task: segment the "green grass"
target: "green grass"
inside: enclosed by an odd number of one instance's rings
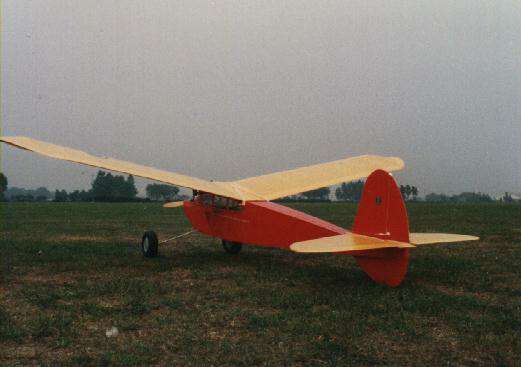
[[[236,257],[224,253],[218,240],[196,235],[181,239],[160,249],[160,258],[142,259],[138,246],[141,235],[146,229],[155,229],[162,239],[189,230],[190,226],[179,209],[164,209],[155,204],[1,203],[0,351],[0,365],[224,365],[433,365],[517,365],[521,359],[521,205],[461,205],[417,203],[409,206],[411,231],[442,231],[482,236],[480,242],[422,247],[413,251],[408,277],[400,287],[392,289],[370,282],[351,257],[327,254],[304,255],[271,249],[247,247]],[[349,228],[357,210],[353,204],[291,204],[291,206]],[[116,338],[107,338],[104,332],[114,325],[120,331]]]

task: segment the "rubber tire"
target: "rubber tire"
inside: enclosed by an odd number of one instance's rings
[[[146,231],[143,236],[142,238],[141,247],[142,253],[144,257],[152,258],[158,256],[158,239],[157,234],[153,231]],[[145,240],[148,239],[148,247],[149,248],[145,249]]]
[[[222,245],[224,249],[227,253],[232,254],[234,255],[239,253],[240,252],[242,248],[242,244],[238,242],[234,242],[230,241],[222,240]]]

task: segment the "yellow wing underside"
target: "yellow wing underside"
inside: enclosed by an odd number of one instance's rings
[[[48,143],[25,137],[0,137],[0,141],[18,148],[34,152],[52,158],[128,174],[158,181],[165,183],[189,188],[235,199],[242,201],[259,200],[273,200],[278,198],[366,177],[376,169],[383,169],[390,172],[402,169],[404,164],[400,158],[392,157],[373,156],[369,155],[344,159],[332,162],[321,164],[229,182],[213,182],[124,161],[111,158],[99,157],[77,150]]]
[[[344,252],[369,250],[373,250],[387,248],[413,248],[417,245],[440,243],[444,243],[470,241],[479,240],[479,238],[473,236],[453,234],[435,233],[410,233],[409,237],[410,243],[389,240],[385,240],[373,237],[356,234],[351,232],[348,232],[344,234],[305,241],[293,243],[290,247],[291,251],[306,253],[321,253]]]

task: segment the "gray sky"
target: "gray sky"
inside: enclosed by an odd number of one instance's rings
[[[396,176],[399,182],[417,185],[421,193],[473,191],[492,193],[521,190],[521,6],[519,1],[221,1],[50,1],[3,0],[2,5],[2,73],[3,135],[22,135],[198,177],[225,180],[245,177],[363,154],[397,155],[405,159],[406,169]],[[97,170],[49,159],[3,146],[2,165],[12,187],[87,188]]]

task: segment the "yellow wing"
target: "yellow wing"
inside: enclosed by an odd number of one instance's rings
[[[133,175],[150,179],[166,183],[208,192],[223,196],[234,198],[242,200],[236,191],[224,185],[174,173],[119,160],[94,156],[84,152],[48,143],[25,137],[0,137],[0,141],[22,149],[38,153],[53,158],[105,169]]]
[[[366,177],[376,169],[383,169],[389,171],[401,169],[404,165],[401,159],[393,157],[369,156],[362,156],[280,172],[229,182],[213,182],[157,169],[111,158],[99,157],[77,150],[48,143],[25,137],[0,137],[0,141],[22,149],[32,151],[53,158],[78,163],[109,170],[133,175],[231,198],[243,201],[256,200],[270,200],[319,188]]]
[[[344,234],[305,241],[293,243],[290,247],[291,251],[306,253],[318,253],[341,252],[354,251],[371,250],[385,248],[412,248],[416,246],[408,243],[389,240],[384,240],[372,237],[357,234],[350,232]]]
[[[368,177],[375,169],[383,169],[389,172],[402,169],[405,166],[401,158],[366,155],[364,156],[354,157],[316,165],[249,178],[233,182],[242,191],[249,193],[254,193],[266,200],[272,200],[286,196],[363,178]]]

